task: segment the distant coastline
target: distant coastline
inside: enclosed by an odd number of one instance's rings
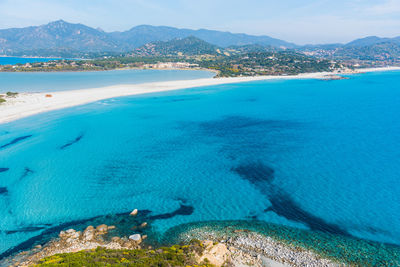
[[[51,59],[64,59],[61,57],[53,57],[37,56],[16,56],[4,55],[0,55],[1,58],[33,58],[37,59],[35,58]]]
[[[0,110],[1,114],[0,120],[0,124],[9,122],[26,117],[46,112],[85,104],[111,98],[154,93],[207,86],[248,82],[256,81],[273,80],[308,79],[325,79],[333,74],[338,75],[354,74],[368,72],[391,71],[400,70],[400,67],[387,67],[383,68],[371,68],[361,69],[346,73],[339,73],[325,72],[309,73],[287,76],[264,76],[242,77],[218,78],[209,78],[201,79],[159,82],[125,85],[118,85],[98,88],[42,93],[22,93],[15,97],[0,105]]]

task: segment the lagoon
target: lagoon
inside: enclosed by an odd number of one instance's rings
[[[38,58],[20,57],[5,57],[0,56],[0,65],[10,65],[23,64],[30,63],[43,62],[47,62],[53,60],[58,60],[61,58]]]
[[[152,82],[196,79],[213,77],[215,73],[207,71],[193,70],[140,70],[133,69],[129,70],[118,70],[90,72],[48,72],[22,73],[0,72],[0,93],[9,91],[18,92],[51,92],[69,90],[75,90],[108,86],[120,84],[136,84]]]

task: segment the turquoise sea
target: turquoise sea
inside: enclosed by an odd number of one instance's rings
[[[0,256],[37,243],[65,228],[111,221],[122,224],[127,220],[117,217],[137,207],[149,223],[152,234],[159,237],[182,224],[210,220],[238,220],[250,222],[264,222],[321,235],[328,234],[340,239],[357,238],[376,242],[380,246],[389,246],[397,251],[400,244],[400,123],[398,116],[400,109],[400,71],[350,75],[348,80],[329,81],[311,80],[266,81],[206,87],[106,100],[82,106],[42,114],[0,125]]]
[[[40,62],[45,62],[53,60],[58,60],[61,58],[38,58],[20,57],[0,57],[0,65],[9,65],[22,64]]]

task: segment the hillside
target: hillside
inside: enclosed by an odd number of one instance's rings
[[[350,65],[373,66],[395,66],[400,65],[400,37],[392,38],[381,38],[374,36],[367,37],[355,40],[346,44],[316,45],[310,45],[299,48],[296,50],[307,55],[313,56],[315,57],[342,61]]]
[[[220,54],[223,49],[192,36],[181,39],[176,39],[169,41],[164,42],[160,41],[147,44],[136,49],[130,55],[143,56],[177,56],[212,55],[216,55]]]
[[[15,28],[3,30],[0,30],[0,53],[6,54],[19,51],[44,50],[74,50],[86,52],[89,51],[95,52],[106,51],[113,51],[118,50],[119,43],[113,40],[108,34],[81,24],[71,24],[61,20],[40,26],[23,28]]]
[[[207,30],[201,30],[179,29],[171,27],[143,25],[135,27],[127,31],[121,32],[113,32],[109,33],[80,24],[74,24],[59,20],[45,25],[22,28],[16,28],[0,30],[0,54],[15,55],[32,55],[37,56],[40,49],[40,55],[45,56],[58,56],[68,54],[75,56],[85,53],[92,53],[109,52],[116,53],[127,52],[144,45],[152,42],[163,41],[168,41],[176,39],[181,39],[192,36],[196,37],[216,46],[226,47],[234,45],[243,45],[256,44],[264,46],[285,47],[295,47],[295,45],[284,41],[266,36],[256,36],[226,32]]]

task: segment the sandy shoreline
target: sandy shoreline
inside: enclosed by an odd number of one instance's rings
[[[54,92],[36,93],[21,93],[15,98],[7,98],[7,102],[0,105],[0,124],[12,121],[33,115],[54,110],[81,105],[97,101],[111,98],[143,94],[169,91],[183,89],[198,87],[246,82],[268,80],[310,79],[322,79],[327,76],[336,73],[321,72],[319,73],[313,73],[301,74],[293,76],[266,76],[248,77],[226,78],[209,78],[201,79],[159,82],[125,85],[119,85],[97,88]],[[379,68],[361,69],[355,73],[362,72],[400,70],[400,67],[388,67],[386,68]],[[51,95],[51,97],[46,97],[46,95]]]

